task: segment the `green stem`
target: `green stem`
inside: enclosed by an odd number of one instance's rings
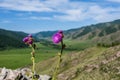
[[[61,55],[63,52],[63,48],[64,50],[63,43],[63,39],[61,42]]]
[[[52,80],[56,80],[57,75],[58,73],[58,71],[60,67],[61,59],[61,53],[58,53],[58,58],[59,56],[58,60],[57,65],[54,72]]]
[[[33,56],[31,57],[32,63],[32,80],[34,80],[35,67],[35,50],[33,46],[31,45],[30,45],[32,49],[31,55]]]
[[[64,48],[63,43],[63,39],[61,42],[62,47],[61,48],[61,53],[58,53],[58,58],[59,56],[58,60],[57,65],[54,72],[52,79],[53,80],[57,80],[57,76],[59,68],[60,68],[60,64],[62,59],[61,56],[62,58],[62,53]]]
[[[34,76],[35,70],[35,59],[36,58],[32,57],[32,80],[34,80]]]

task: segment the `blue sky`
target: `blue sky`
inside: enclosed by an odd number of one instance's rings
[[[17,31],[22,31],[30,33],[33,33],[41,31],[45,31],[62,30],[66,30],[68,29],[81,27],[87,25],[96,24],[96,23],[112,21],[118,19],[120,19],[120,0],[0,0],[0,28]]]

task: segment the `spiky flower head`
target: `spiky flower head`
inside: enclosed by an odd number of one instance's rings
[[[25,42],[27,44],[32,44],[33,43],[33,39],[31,34],[27,36],[28,37],[23,38],[23,42]]]
[[[64,38],[63,31],[59,30],[61,31],[59,31],[52,36],[52,39],[53,43],[57,44],[62,41],[63,36]]]

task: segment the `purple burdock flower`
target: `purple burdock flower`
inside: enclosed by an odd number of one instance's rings
[[[52,39],[53,43],[57,44],[62,41],[63,35],[62,33],[58,31],[57,33],[52,36]]]

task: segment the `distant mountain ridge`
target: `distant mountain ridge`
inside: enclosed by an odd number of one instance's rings
[[[103,43],[110,44],[108,43],[112,44],[112,42],[116,42],[116,41],[120,43],[120,36],[119,38],[120,30],[120,19],[119,19],[117,20],[116,20],[109,22],[94,24],[87,26],[82,27],[80,28],[72,29],[64,31],[65,37],[66,39],[75,40],[89,40],[93,41],[97,43]],[[35,34],[35,36],[36,36],[40,39],[48,39],[57,31],[45,31],[47,32],[43,31],[45,32],[40,32]]]
[[[77,38],[82,39],[84,38],[82,37],[90,38],[90,39],[95,37],[96,36],[100,37],[108,35],[116,32],[120,30],[120,19],[118,20],[117,20],[110,22],[96,24],[88,26],[82,27],[77,29],[73,29],[72,31],[72,29],[65,32],[68,36],[67,38],[75,39],[79,39]]]
[[[12,31],[8,30],[0,29],[0,50],[8,48],[21,48],[26,46],[22,41],[23,38],[29,34],[22,32]]]
[[[119,38],[120,30],[120,19],[117,19],[119,20],[115,20],[110,22],[101,23],[82,27],[81,28],[71,29],[63,31],[65,36],[65,39],[74,40],[82,41],[83,40],[89,40],[95,43],[100,43],[101,46],[101,43],[106,45],[110,44],[111,45],[117,44],[120,43],[120,36]],[[25,46],[23,42],[22,41],[23,38],[29,34],[23,32],[13,31],[8,30],[0,29],[0,40],[1,44],[0,45],[0,49],[10,47],[19,47],[17,48],[23,47]],[[43,31],[41,32],[40,32],[33,34],[33,37],[36,38],[34,39],[38,41],[42,40],[43,41],[44,39],[51,40],[52,35],[58,31]]]
[[[45,39],[49,38],[56,32],[58,31],[43,31],[41,32],[35,33],[34,36],[38,39]]]

